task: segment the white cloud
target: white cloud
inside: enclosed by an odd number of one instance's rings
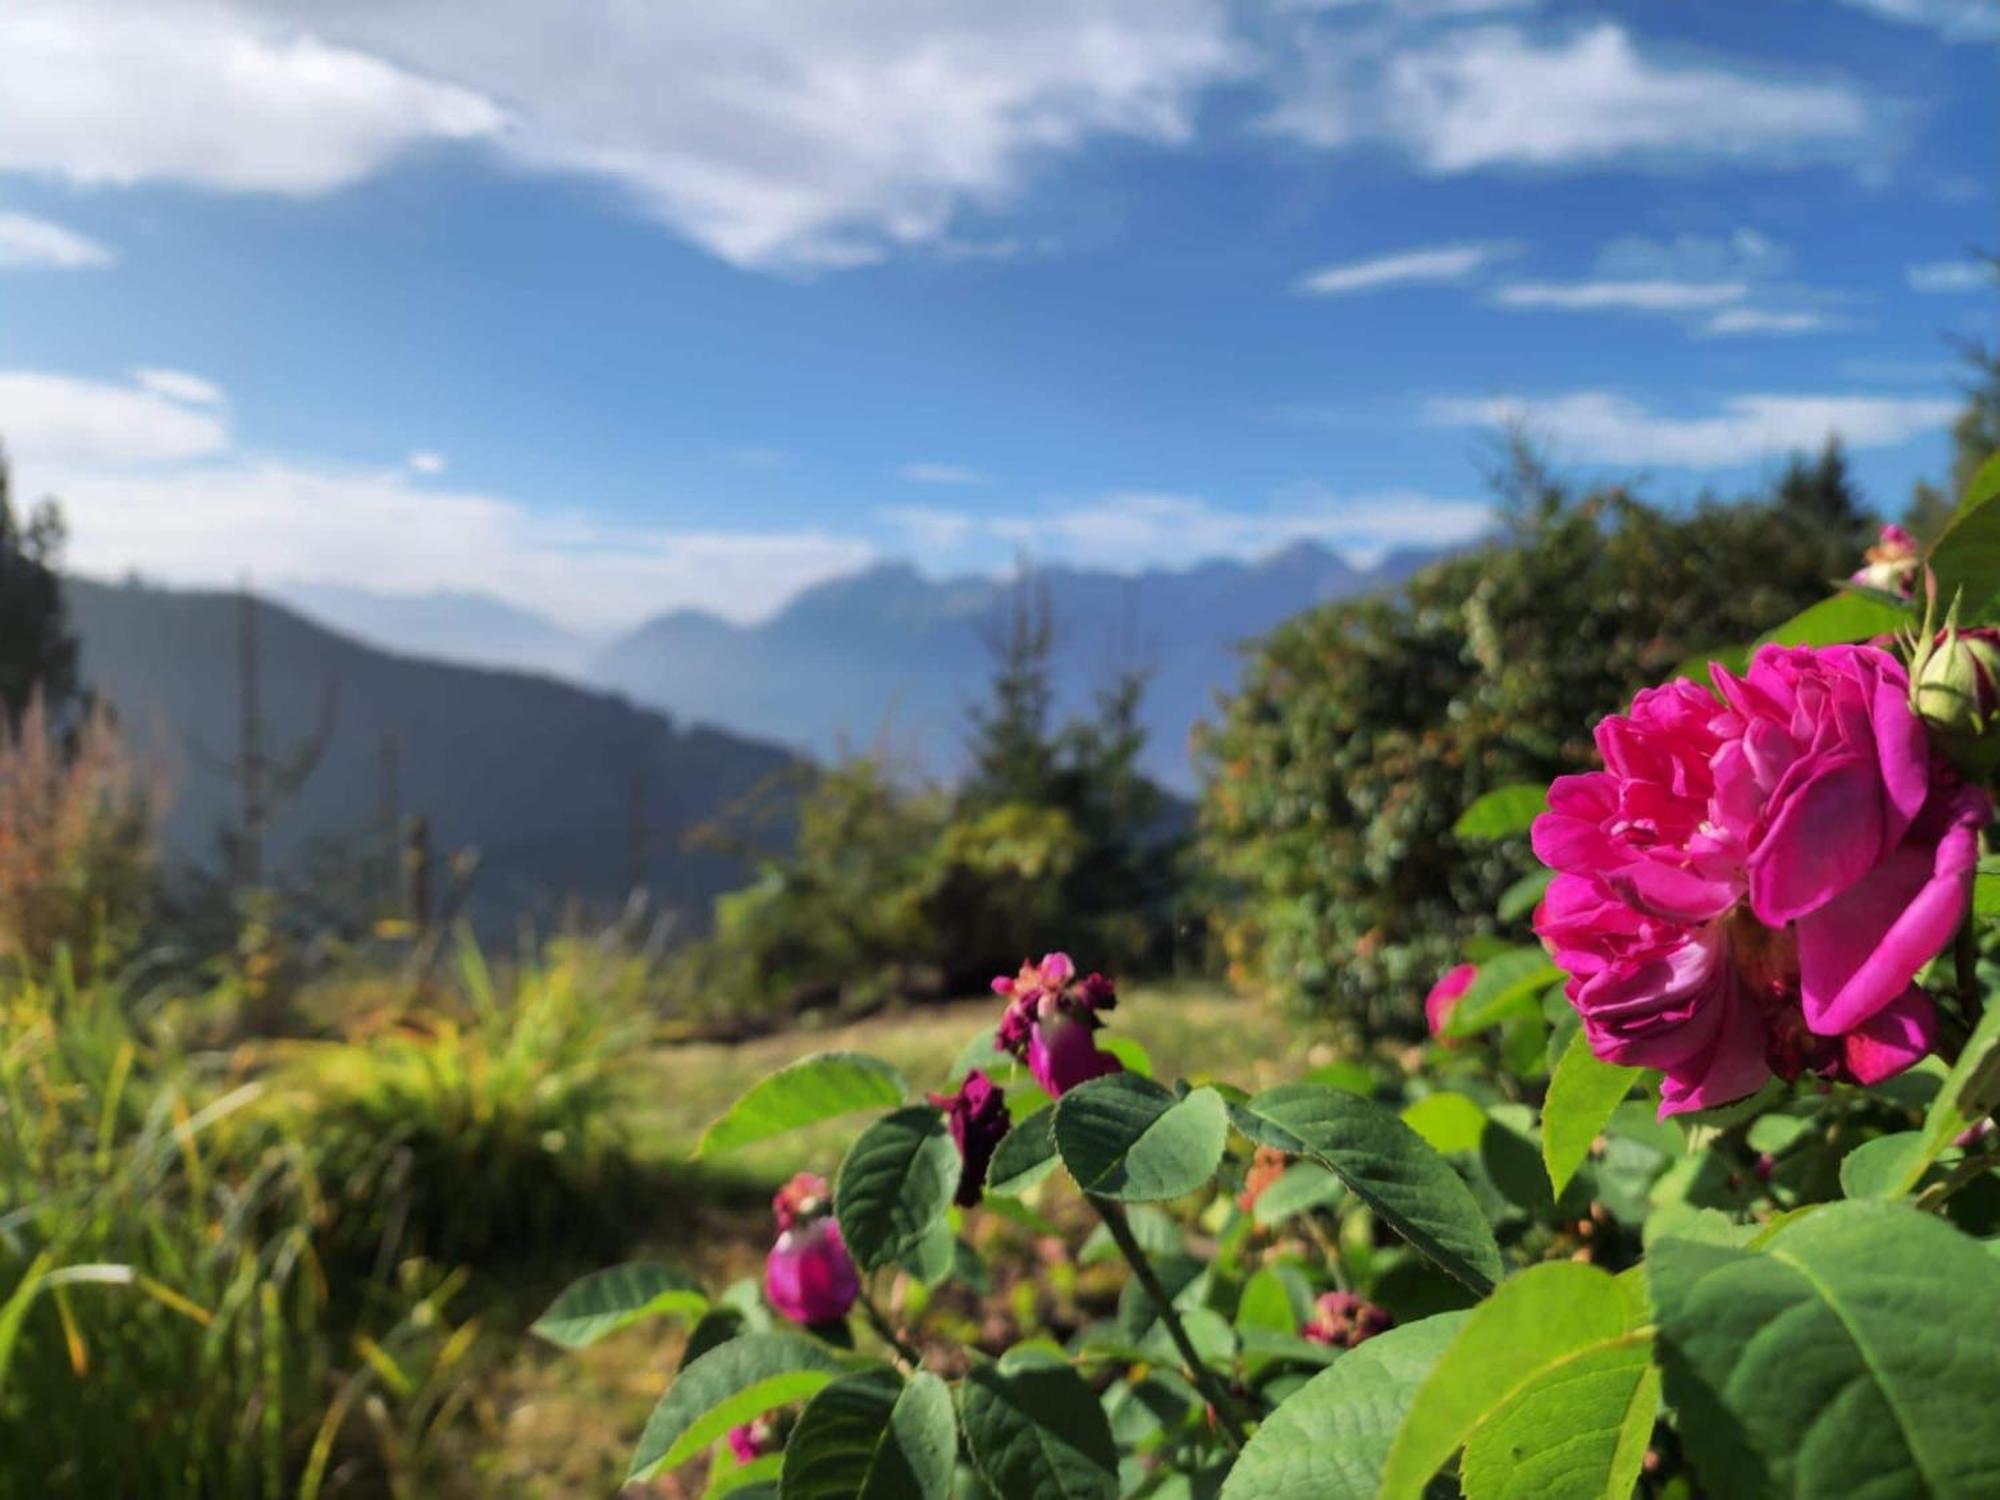
[[[1313,295],[1347,294],[1418,282],[1452,282],[1466,279],[1511,248],[1495,244],[1462,244],[1414,249],[1324,268],[1307,275],[1298,282],[1298,290]]]
[[[414,473],[425,476],[436,476],[444,473],[447,467],[447,460],[443,454],[430,450],[415,450],[408,454],[405,461],[408,469]]]
[[[229,442],[228,427],[218,414],[195,408],[143,386],[129,387],[33,371],[0,371],[0,438],[24,471],[35,465],[120,465],[169,463],[204,457],[222,451]]]
[[[405,468],[370,470],[267,458],[233,448],[215,388],[211,404],[194,406],[151,389],[27,371],[0,371],[0,425],[24,493],[59,495],[71,529],[69,560],[82,571],[114,576],[129,571],[176,584],[228,585],[244,572],[271,581],[331,581],[401,593],[453,588],[526,600],[582,630],[623,627],[664,607],[693,606],[743,620],[773,611],[798,589],[863,565],[875,556],[869,543],[808,528],[766,532],[620,524],[530,507],[507,497],[421,486]]]
[[[1427,404],[1428,419],[1445,426],[1522,426],[1533,435],[1552,440],[1565,455],[1591,462],[1704,469],[1737,467],[1792,451],[1816,448],[1832,435],[1851,448],[1892,447],[1921,436],[1943,432],[1959,410],[1958,401],[1877,395],[1845,396],[1753,394],[1727,398],[1719,412],[1700,416],[1666,415],[1609,392],[1587,391],[1527,402],[1506,398],[1440,398]]]
[[[113,264],[116,255],[106,246],[51,221],[24,214],[0,212],[0,268],[90,269]]]
[[[830,6],[770,0],[571,0],[556,6],[541,0],[387,0],[343,6],[274,6],[266,0],[9,0],[0,30],[0,166],[101,183],[169,181],[222,191],[320,192],[352,182],[423,141],[487,139],[519,166],[605,178],[627,191],[642,210],[730,263],[810,271],[869,263],[903,247],[928,246],[947,256],[1018,253],[1019,244],[985,235],[977,217],[1014,200],[1044,161],[1104,135],[1172,145],[1190,138],[1199,93],[1244,63],[1227,0],[927,0],[853,0]]]
[[[1606,310],[1659,313],[1710,309],[1743,300],[1749,289],[1744,283],[1696,283],[1662,280],[1632,281],[1605,280],[1570,283],[1517,283],[1501,288],[1494,298],[1502,307],[1587,311]]]
[[[218,406],[226,404],[226,396],[220,386],[200,376],[176,369],[153,367],[142,367],[131,371],[134,381],[145,391],[184,404],[204,406]]]
[[[1700,332],[1713,337],[1730,337],[1752,335],[1795,335],[1822,331],[1839,326],[1837,320],[1822,311],[1806,309],[1787,310],[1753,307],[1730,307],[1717,313],[1702,325]]]
[[[899,477],[912,483],[948,486],[974,486],[989,483],[988,477],[977,470],[955,464],[931,462],[911,462],[901,465],[897,471]]]
[[[1443,545],[1471,540],[1492,526],[1492,509],[1483,501],[1438,498],[1406,492],[1342,497],[1316,483],[1302,483],[1282,491],[1272,506],[1258,511],[1231,510],[1200,497],[1150,491],[1118,491],[1074,506],[1033,514],[983,515],[928,509],[883,511],[883,518],[905,529],[928,562],[945,563],[957,551],[984,559],[1021,551],[1039,560],[1125,572],[1185,565],[1212,557],[1257,557],[1302,539],[1316,541],[1359,561],[1371,561],[1393,547]]]
[[[2000,284],[2000,274],[1991,262],[1966,260],[1927,263],[1909,266],[1907,273],[1908,285],[1919,293],[1959,293],[1989,290]]]
[[[365,52],[279,25],[270,12],[211,0],[8,0],[0,21],[0,168],[106,185],[164,182],[213,190],[313,194],[351,184],[419,142],[490,137],[502,128],[502,111],[475,91],[406,70]]]
[[[1842,0],[1846,4],[1872,13],[1886,20],[1934,28],[1951,41],[1976,41],[2000,38],[2000,0]]]
[[[1284,81],[1271,127],[1311,144],[1331,147],[1378,139],[1399,147],[1429,172],[1447,174],[1504,167],[1579,168],[1611,164],[1662,165],[1697,159],[1773,162],[1855,158],[1870,144],[1882,110],[1845,84],[1780,78],[1732,64],[1649,57],[1621,25],[1602,21],[1557,37],[1540,38],[1512,25],[1483,26],[1412,38],[1336,32],[1306,35],[1299,63]]]

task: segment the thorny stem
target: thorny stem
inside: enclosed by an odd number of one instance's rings
[[[1232,1447],[1240,1450],[1248,1439],[1233,1401],[1197,1353],[1183,1323],[1145,1253],[1133,1235],[1123,1209],[1117,1202],[1092,1195],[1088,1199],[1101,1217],[1115,1243],[1153,1303],[1181,1355],[1188,1375],[1209,1405]]]
[[[907,1366],[906,1374],[923,1367],[923,1355],[895,1327],[878,1307],[868,1292],[864,1289],[857,1299],[867,1321],[884,1343],[890,1346]]]

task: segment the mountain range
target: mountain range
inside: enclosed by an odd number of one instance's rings
[[[609,643],[578,637],[520,604],[464,594],[401,598],[352,589],[300,585],[279,590],[291,604],[333,626],[383,645],[451,659],[539,667],[624,695],[677,717],[769,740],[819,758],[876,747],[933,776],[949,778],[961,768],[967,709],[985,695],[993,664],[988,642],[1014,584],[982,575],[933,580],[908,563],[888,562],[808,588],[766,621],[741,625],[692,609],[663,613]],[[1038,568],[1033,576],[1049,598],[1054,636],[1052,674],[1058,715],[1087,709],[1093,693],[1128,668],[1147,671],[1145,768],[1160,784],[1184,794],[1196,786],[1188,733],[1236,678],[1242,643],[1316,603],[1394,588],[1441,552],[1401,550],[1362,570],[1314,543],[1300,542],[1256,561],[1215,560],[1186,569],[1120,573],[1064,567]]]
[[[266,867],[296,873],[317,844],[382,845],[391,817],[425,815],[439,856],[470,847],[481,854],[469,909],[498,931],[524,915],[547,917],[575,898],[602,911],[623,901],[637,876],[665,903],[699,919],[713,894],[743,882],[742,862],[724,854],[684,848],[684,834],[794,760],[775,745],[711,728],[686,726],[611,694],[530,672],[470,667],[384,650],[350,639],[282,606],[258,599],[251,606],[263,753],[281,763],[316,739],[324,744],[316,768],[278,809],[266,841]],[[239,755],[244,605],[241,595],[69,580],[64,590],[87,682],[116,708],[128,737],[168,782],[166,845],[181,857],[214,866],[218,835],[238,822],[239,788],[226,763]]]

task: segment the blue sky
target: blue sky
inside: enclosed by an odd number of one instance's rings
[[[2000,127],[1990,88],[2000,0],[1678,0],[1604,6],[1476,0],[1064,0],[683,1],[671,6],[447,0],[11,0],[0,20],[0,416],[24,489],[64,496],[79,568],[181,581],[324,579],[391,590],[484,589],[595,631],[687,604],[754,618],[806,583],[891,555],[937,570],[1002,569],[1020,554],[1116,567],[1171,565],[1313,537],[1357,556],[1471,536],[1487,522],[1481,472],[1499,423],[1519,419],[1577,473],[1642,473],[1662,499],[1746,487],[1836,428],[1885,509],[1941,467],[1960,371],[1946,338],[1996,333],[1994,288],[1973,253],[2000,247]]]

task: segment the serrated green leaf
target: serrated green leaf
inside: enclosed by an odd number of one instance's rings
[[[1922,1148],[1923,1138],[1919,1131],[1906,1131],[1883,1136],[1867,1141],[1847,1153],[1840,1161],[1839,1177],[1842,1193],[1849,1199],[1905,1197],[1902,1185],[1908,1176],[1910,1165]]]
[[[1517,783],[1499,787],[1480,796],[1462,813],[1453,826],[1453,834],[1462,840],[1493,841],[1527,832],[1533,822],[1547,807],[1547,787],[1536,783]]]
[[[960,1386],[960,1407],[967,1444],[976,1471],[995,1496],[1040,1500],[1113,1500],[1118,1492],[1118,1458],[1104,1410],[1091,1390],[1067,1365],[1051,1361],[1011,1358],[999,1364],[976,1364]]]
[[[1641,1069],[1603,1062],[1592,1053],[1585,1032],[1579,1029],[1573,1036],[1552,1074],[1544,1105],[1542,1120],[1542,1151],[1553,1193],[1559,1198],[1573,1175],[1588,1157],[1592,1145],[1640,1075]]]
[[[1630,1458],[1622,1438],[1650,1371],[1648,1338],[1637,1289],[1590,1265],[1556,1262],[1532,1267],[1505,1283],[1475,1309],[1418,1389],[1384,1463],[1381,1500],[1417,1500],[1434,1474],[1462,1447],[1467,1450],[1465,1478],[1477,1471],[1481,1488],[1468,1496],[1527,1494],[1564,1497],[1615,1494],[1615,1467]],[[1547,1441],[1552,1422],[1562,1428],[1562,1442]],[[1637,1476],[1634,1459],[1625,1494]]]
[[[1879,635],[1888,634],[1911,622],[1910,610],[1902,605],[1890,603],[1877,596],[1853,591],[1843,591],[1810,606],[1761,636],[1758,644],[1771,643],[1787,646],[1824,646],[1868,640]]]
[[[1345,1187],[1331,1171],[1315,1162],[1301,1161],[1290,1164],[1278,1179],[1265,1188],[1257,1197],[1253,1209],[1253,1216],[1258,1227],[1269,1227],[1302,1213],[1338,1202],[1345,1194]]]
[[[1300,1388],[1262,1423],[1237,1461],[1223,1487],[1220,1500],[1374,1500],[1381,1484],[1383,1464],[1412,1397],[1469,1315],[1453,1311],[1390,1330],[1364,1342]]]
[[[720,1345],[693,1361],[680,1373],[649,1416],[632,1461],[629,1479],[637,1482],[679,1465],[733,1428],[778,1407],[810,1397],[844,1369],[833,1353],[803,1338],[779,1333],[752,1333]]]
[[[1055,1107],[1054,1133],[1058,1153],[1081,1189],[1092,1195],[1131,1203],[1176,1198],[1209,1183],[1219,1164],[1227,1135],[1227,1108],[1212,1088],[1195,1089],[1183,1098],[1149,1080],[1119,1072],[1092,1080],[1066,1091]]]
[[[877,1370],[846,1376],[825,1386],[807,1404],[786,1444],[779,1488],[780,1500],[943,1500],[949,1496],[957,1448],[957,1430],[949,1391],[936,1375],[918,1371],[907,1384],[891,1370]]]
[[[1012,1198],[1025,1192],[1048,1175],[1057,1164],[1053,1107],[1045,1106],[1034,1113],[1016,1122],[1002,1139],[989,1165],[985,1192]]]
[[[1503,1268],[1494,1235],[1472,1192],[1448,1163],[1392,1112],[1368,1100],[1313,1084],[1291,1084],[1268,1090],[1231,1112],[1237,1126],[1253,1141],[1317,1161],[1337,1174],[1348,1188],[1415,1249],[1457,1279],[1483,1294],[1497,1281]]]
[[[1439,1091],[1420,1098],[1404,1108],[1400,1117],[1433,1148],[1446,1155],[1477,1150],[1487,1123],[1486,1112],[1465,1094],[1449,1091]]]
[[[708,1308],[708,1299],[697,1282],[683,1273],[658,1263],[636,1262],[613,1267],[584,1276],[563,1291],[531,1327],[531,1332],[565,1349],[580,1349],[616,1330],[653,1316],[666,1315],[699,1318]]]
[[[2000,592],[2000,507],[1992,503],[2000,493],[2000,454],[1989,457],[1974,474],[1950,522],[1929,553],[1928,562],[1937,579],[1938,597],[1945,605],[1958,602],[1960,624],[1986,623],[1990,618],[1995,595]]]
[[[1517,947],[1481,963],[1472,983],[1452,1009],[1443,1030],[1446,1037],[1467,1037],[1516,1015],[1535,1014],[1540,991],[1564,978],[1564,972],[1550,961],[1542,947]]]
[[[913,1250],[948,1209],[956,1189],[960,1168],[959,1156],[940,1111],[926,1104],[899,1109],[873,1122],[854,1143],[840,1167],[835,1184],[835,1213],[848,1251],[862,1271],[874,1270]]]
[[[1496,904],[1495,913],[1501,922],[1512,922],[1527,916],[1540,903],[1556,873],[1548,869],[1540,869],[1531,872],[1512,883],[1501,895]]]
[[[694,1153],[698,1157],[738,1148],[806,1125],[862,1110],[892,1107],[908,1096],[908,1084],[894,1067],[868,1055],[852,1052],[825,1052],[800,1059],[758,1081],[704,1131]]]
[[[1993,1330],[2000,1325],[2000,1266],[1978,1243],[1935,1218],[1894,1202],[1834,1202],[1781,1226],[1758,1250],[1663,1239],[1652,1248],[1649,1269],[1667,1397],[1678,1413],[1681,1436],[1706,1492],[1721,1497],[1891,1496],[1982,1497],[2000,1494],[2000,1440],[1994,1436],[1993,1413],[2000,1408],[2000,1359],[1994,1356]]]

